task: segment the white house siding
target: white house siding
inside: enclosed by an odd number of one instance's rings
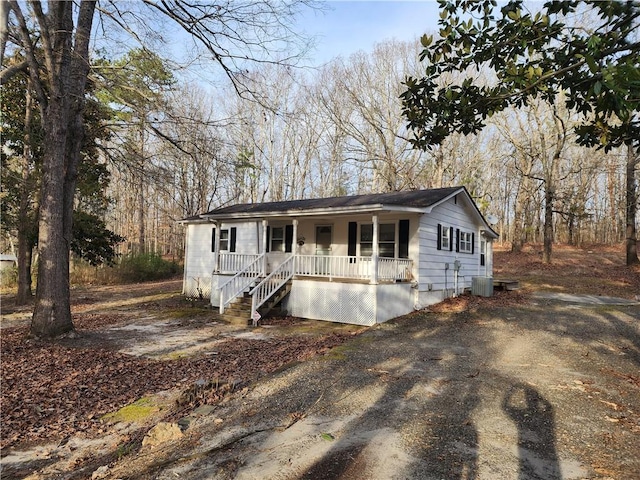
[[[486,267],[480,267],[480,254],[481,224],[474,222],[474,207],[468,203],[462,195],[458,195],[456,200],[452,198],[437,206],[429,213],[421,217],[418,234],[420,249],[418,265],[418,285],[417,306],[421,307],[438,302],[454,294],[455,278],[454,263],[457,259],[461,265],[458,275],[458,293],[462,292],[465,288],[470,287],[474,276],[491,276],[491,251],[492,243],[487,241]],[[455,237],[457,229],[474,233],[474,245],[473,254],[460,252],[456,252]],[[438,223],[444,228],[454,227],[453,250],[446,249],[437,250]],[[445,270],[446,263],[450,264],[449,269]]]
[[[211,234],[213,225],[209,223],[195,223],[187,225],[186,240],[186,249],[184,269],[183,288],[183,294],[190,297],[198,297],[209,298],[211,291],[211,275],[214,265],[214,255],[211,251],[211,243],[212,239]]]
[[[209,298],[211,294],[212,273],[215,265],[215,254],[212,250],[212,232],[215,227],[214,223],[195,223],[187,225],[185,263],[184,267],[183,292],[186,296]],[[259,242],[261,241],[262,229],[260,224],[255,222],[230,222],[220,224],[220,229],[236,228],[236,253],[254,254],[259,252]]]
[[[336,322],[370,326],[408,313],[414,310],[413,294],[410,284],[398,284],[376,285],[353,283],[344,283],[309,280],[294,280],[290,294],[284,300],[283,307],[290,315],[298,317]]]

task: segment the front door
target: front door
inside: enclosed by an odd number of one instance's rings
[[[324,256],[328,257],[331,255],[332,235],[332,225],[316,225],[316,256]],[[328,275],[330,272],[329,258],[324,259],[322,258],[316,258],[316,272],[320,275]]]

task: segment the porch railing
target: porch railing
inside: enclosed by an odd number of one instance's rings
[[[272,296],[288,281],[294,276],[295,257],[292,255],[283,262],[248,293],[252,296],[252,315]]]
[[[231,253],[223,252],[225,253],[220,253],[219,260],[219,270],[222,272],[238,272],[242,270],[250,264],[254,263],[257,258],[262,258],[263,254],[253,254]]]
[[[333,278],[364,279],[371,279],[374,265],[373,258],[369,256],[339,256],[297,255],[295,274],[299,276],[311,276]],[[412,260],[406,259],[379,257],[377,279],[381,281],[408,281],[412,279]]]
[[[381,280],[390,280],[409,281],[413,279],[412,270],[412,260],[408,259],[391,258],[383,257],[379,257],[378,262],[378,278]]]
[[[219,310],[222,315],[226,306],[230,303],[245,290],[254,284],[262,274],[264,254],[256,256],[252,262],[248,264],[232,277],[217,288],[220,290]]]

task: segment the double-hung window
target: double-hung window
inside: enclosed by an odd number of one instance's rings
[[[271,252],[285,252],[285,227],[271,227]]]
[[[460,231],[459,236],[460,234],[459,241],[459,251],[463,253],[473,253],[473,236],[471,232],[466,232]]]
[[[379,224],[379,256],[386,257],[395,258],[395,224]]]
[[[396,237],[395,233],[397,225],[393,224],[378,224],[378,248],[379,256],[384,257],[389,257],[393,258],[395,255]],[[373,224],[360,224],[360,256],[371,256],[373,252]]]
[[[237,234],[236,236],[237,227],[232,227],[228,229],[220,229],[219,234],[220,238],[218,239],[220,251],[236,252],[236,242]],[[216,227],[212,228],[211,243],[211,252],[215,252],[216,240]]]
[[[438,250],[451,250],[452,244],[452,229],[444,226],[438,225],[438,236],[439,234],[438,243]]]
[[[229,230],[227,229],[221,229],[220,232],[220,240],[219,238],[220,246],[220,251],[228,251],[229,249]]]
[[[360,256],[371,256],[373,252],[373,224],[361,224],[360,229]]]

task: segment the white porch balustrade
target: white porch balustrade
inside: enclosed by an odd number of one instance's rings
[[[369,280],[373,278],[373,257],[369,256],[304,255],[295,255],[294,276],[320,277],[334,279]],[[409,259],[378,257],[376,280],[385,282],[392,281],[409,281],[413,279],[412,270],[413,262]],[[248,265],[252,265],[254,270],[259,269],[255,261],[263,256],[259,254],[220,253],[220,272],[231,273],[236,273],[245,269]]]
[[[262,254],[252,254],[230,253],[220,253],[219,258],[219,271],[226,273],[237,273],[244,269],[258,258],[262,257]]]

